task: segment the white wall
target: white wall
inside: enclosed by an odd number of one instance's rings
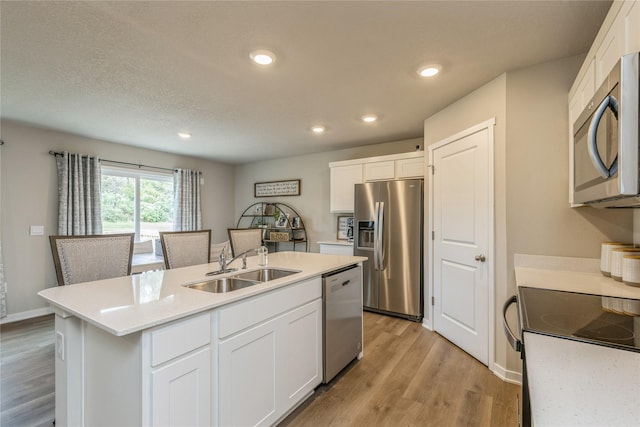
[[[235,212],[237,217],[250,205],[259,201],[283,202],[293,207],[301,216],[307,230],[310,252],[319,252],[317,241],[335,240],[337,233],[337,216],[346,214],[330,214],[329,209],[329,162],[355,159],[383,155],[415,151],[415,146],[424,144],[421,138],[365,146],[356,148],[330,151],[322,153],[256,162],[237,166],[235,174],[236,189],[235,196]],[[290,179],[301,179],[301,196],[296,196],[265,198],[254,198],[254,183],[266,181],[285,180]]]
[[[498,366],[510,371],[520,371],[520,357],[508,346],[502,332],[500,308],[508,296],[515,293],[515,276],[513,266],[513,254],[518,253],[598,258],[600,243],[605,240],[630,240],[632,232],[631,212],[627,211],[586,208],[572,209],[568,207],[568,92],[583,57],[574,57],[551,62],[502,75],[426,120],[425,125],[425,147],[492,117],[496,117],[494,162],[495,168],[495,301],[496,312],[493,323],[495,338],[495,361]]]
[[[8,291],[7,296],[7,317],[4,321],[19,318],[47,307],[44,301],[36,295],[38,291],[56,285],[55,274],[48,236],[57,233],[57,176],[55,158],[48,154],[49,150],[75,152],[99,156],[105,159],[130,162],[169,168],[181,167],[203,171],[204,184],[202,194],[203,228],[213,228],[213,241],[226,240],[226,229],[235,223],[234,207],[234,166],[196,158],[181,156],[91,139],[75,135],[36,128],[5,120],[1,123],[2,137],[6,144],[2,146],[1,205],[2,246]],[[44,236],[29,236],[29,225],[44,225]]]

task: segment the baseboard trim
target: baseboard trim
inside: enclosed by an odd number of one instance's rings
[[[7,315],[7,316],[0,319],[0,324],[6,324],[28,319],[29,319],[46,315],[54,313],[50,307],[43,308],[21,312]]]
[[[496,363],[495,362],[493,368],[493,373],[504,381],[510,383],[521,385],[522,383],[522,375],[520,372],[508,370]]]

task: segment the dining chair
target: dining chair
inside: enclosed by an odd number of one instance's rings
[[[69,236],[63,235],[53,235],[49,236],[57,279],[59,286],[130,275],[134,243],[134,233],[123,233],[124,234],[78,235]]]
[[[209,263],[210,255],[211,229],[206,230],[187,231],[169,232],[160,232],[159,234],[163,252],[166,269],[176,268],[200,264],[205,264]]]
[[[210,262],[218,262],[220,254],[224,251],[225,258],[232,258],[232,253],[231,248],[229,240],[223,242],[217,243],[212,243],[211,245],[210,258]]]
[[[233,256],[235,256],[251,249],[254,249],[262,246],[262,238],[263,228],[229,228],[228,233]],[[249,256],[258,255],[254,253]]]

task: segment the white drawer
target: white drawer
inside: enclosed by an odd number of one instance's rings
[[[218,325],[218,338],[221,339],[261,322],[290,310],[322,296],[322,281],[320,277],[316,277],[250,299],[242,301],[219,310]]]
[[[210,343],[211,337],[211,318],[210,314],[204,314],[168,325],[151,332],[151,344],[152,366],[154,367],[200,347],[204,346]]]

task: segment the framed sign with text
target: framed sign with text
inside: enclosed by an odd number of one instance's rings
[[[337,240],[347,240],[353,236],[349,234],[353,232],[353,224],[354,218],[351,216],[338,216],[337,221]]]
[[[301,179],[295,180],[278,181],[264,182],[259,182],[254,184],[254,197],[266,197],[289,196],[300,196],[300,189]]]

